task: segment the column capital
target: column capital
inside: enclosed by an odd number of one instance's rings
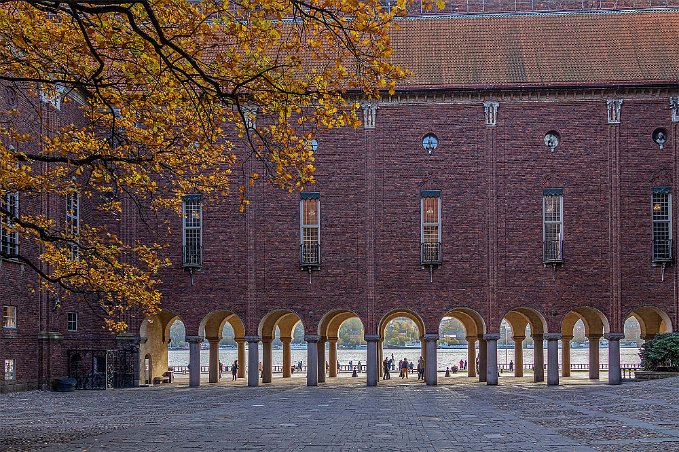
[[[515,342],[519,342],[525,340],[526,337],[525,336],[513,335],[512,338]]]
[[[261,336],[258,336],[255,335],[251,336],[246,336],[245,335],[244,340],[250,343],[254,342],[258,342],[262,340]]]
[[[468,341],[466,342],[470,342],[474,341],[474,342],[479,338],[476,336],[467,336],[464,338]]]
[[[206,339],[202,336],[185,336],[185,341],[189,343],[201,343]]]
[[[266,336],[262,336],[261,339],[262,342],[265,343],[270,343],[272,342],[274,338],[272,337]]]
[[[543,337],[548,341],[557,341],[562,339],[562,334],[560,333],[545,333]]]
[[[319,342],[320,338],[320,336],[318,335],[304,335],[304,341],[307,342],[315,343]]]
[[[239,337],[241,338],[234,338],[234,341],[238,344],[246,342],[246,339],[243,337]]]
[[[543,340],[544,338],[543,334],[531,334],[531,337],[534,341],[539,340]]]
[[[375,334],[365,334],[364,336],[364,340],[367,342],[377,342],[379,339],[379,335]]]
[[[477,338],[479,341],[484,340],[486,339],[484,339],[485,335],[483,334],[479,334],[478,333]]]
[[[624,333],[606,333],[604,336],[607,340],[612,341],[618,341],[624,338],[625,337]]]
[[[562,334],[562,340],[564,341],[568,341],[572,340],[574,336],[572,335],[566,335]]]
[[[328,336],[327,339],[328,342],[334,342],[338,341],[339,338],[338,337]]]
[[[437,341],[439,338],[439,334],[437,333],[428,333],[424,335],[424,340],[428,342],[431,341]]]
[[[604,336],[602,335],[604,334],[589,334],[585,336],[590,340],[597,339],[597,340]]]
[[[483,335],[484,339],[484,340],[488,341],[492,341],[492,340],[496,341],[500,339],[501,336],[500,333],[487,333]]]
[[[205,340],[207,340],[209,343],[218,342],[220,341],[220,338],[216,337],[206,337]]]
[[[292,337],[280,337],[281,342],[286,343],[290,343],[292,341]]]

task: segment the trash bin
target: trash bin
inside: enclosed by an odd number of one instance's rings
[[[64,378],[57,378],[54,383],[54,390],[58,392],[73,392],[78,381],[74,378],[66,377]]]

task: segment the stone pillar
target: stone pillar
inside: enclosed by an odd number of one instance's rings
[[[563,335],[562,338],[562,377],[570,377],[571,373],[571,346],[570,344],[573,337],[572,335]]]
[[[467,336],[466,339],[468,343],[468,350],[467,367],[468,377],[476,377],[476,344],[477,336]]]
[[[426,355],[424,355],[425,363],[425,381],[427,385],[437,385],[437,342],[439,338],[439,334],[425,334],[426,348]]]
[[[281,337],[280,339],[283,345],[283,365],[282,374],[283,378],[291,378],[291,346],[290,346],[292,338],[290,337]]]
[[[307,343],[307,386],[318,386],[318,343],[320,339],[320,335],[305,335],[304,339]]]
[[[517,335],[513,336],[514,344],[514,377],[523,377],[523,341],[525,340],[525,336],[520,336]]]
[[[209,383],[217,383],[219,380],[219,339],[208,339],[209,345]]]
[[[321,338],[317,344],[318,372],[318,383],[325,383],[326,371],[326,361],[325,346],[326,342],[324,338]]]
[[[366,334],[364,337],[367,344],[367,386],[377,386],[379,367],[377,361],[377,343],[379,339],[379,335],[370,335]]]
[[[272,338],[267,337],[262,339],[262,351],[263,349],[262,358],[262,383],[271,383],[272,379]]]
[[[200,370],[200,345],[205,338],[201,336],[186,336],[185,341],[189,343],[189,387],[196,387],[200,386],[200,381],[201,377]]]
[[[244,337],[236,339],[237,347],[237,358],[238,362],[237,377],[240,378],[245,378],[246,362],[246,354],[245,341]]]
[[[601,335],[595,334],[591,334],[587,336],[589,343],[589,378],[597,380],[600,378],[599,364],[600,366],[599,349]]]
[[[620,340],[624,338],[624,333],[607,333],[605,336],[608,341],[609,363],[609,368],[608,383],[611,385],[618,385],[622,383],[622,378],[620,364]]]
[[[486,342],[482,336],[478,338],[479,340],[479,363],[478,372],[479,382],[487,382],[487,349]]]
[[[534,342],[534,382],[544,382],[544,359],[543,338],[543,334],[531,334]]]
[[[498,385],[498,375],[497,352],[497,341],[500,337],[500,333],[489,333],[484,335],[484,340],[486,344],[487,351],[486,355],[487,365],[486,377],[487,385]]]
[[[247,374],[248,386],[253,387],[258,386],[259,380],[259,361],[258,344],[262,337],[256,336],[246,336],[244,340],[248,342],[248,353]]]
[[[338,374],[337,369],[337,343],[338,337],[328,337],[329,349],[328,351],[329,355],[329,372],[328,377],[337,377]]]
[[[559,386],[558,353],[558,342],[562,337],[561,333],[546,333],[544,337],[548,342],[548,359],[547,368],[548,372],[547,379],[547,384],[551,386]]]

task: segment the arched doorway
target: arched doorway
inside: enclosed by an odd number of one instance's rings
[[[209,383],[217,383],[221,378],[225,365],[230,367],[234,362],[225,362],[220,359],[220,353],[219,349],[224,333],[224,329],[228,323],[234,335],[234,340],[237,346],[237,376],[242,378],[245,374],[245,328],[243,323],[239,316],[230,311],[220,310],[211,313],[204,317],[200,324],[198,335],[204,337],[207,341],[209,345],[209,352],[208,379]]]
[[[626,318],[633,317],[637,320],[640,326],[640,338],[645,341],[652,339],[656,335],[660,333],[668,333],[673,331],[673,327],[670,318],[664,311],[652,306],[643,306],[634,309],[628,314]]]
[[[271,312],[264,317],[260,323],[259,331],[262,342],[261,373],[262,383],[271,383],[273,374],[273,364],[272,343],[278,332],[278,337],[281,342],[283,347],[282,354],[282,378],[289,378],[292,372],[291,345],[294,332],[298,324],[303,325],[301,319],[296,313],[286,310],[277,310]],[[248,366],[253,366],[255,371],[249,367],[248,376],[248,385],[252,386],[256,385],[257,371],[259,364],[259,354],[256,348],[254,350],[250,348],[248,358]],[[313,352],[314,364],[314,369],[317,374],[317,350]],[[309,349],[312,345],[307,343],[307,361],[309,361]],[[307,362],[307,376],[308,378],[310,364],[311,363]],[[312,347],[317,348],[317,343],[314,343]],[[250,383],[255,378],[255,384]]]
[[[584,335],[586,339],[588,352],[588,371],[590,379],[598,380],[600,376],[600,370],[601,366],[600,357],[600,347],[601,339],[605,334],[610,332],[609,322],[605,315],[597,309],[592,307],[578,307],[567,313],[562,322],[562,376],[567,377],[571,376],[571,342],[574,337],[574,332],[576,326],[580,321],[584,328]]]
[[[140,380],[144,381],[148,380],[152,383],[162,381],[170,381],[169,371],[174,370],[176,374],[184,375],[188,372],[187,368],[189,359],[188,346],[185,341],[185,333],[184,324],[178,316],[171,312],[164,310],[142,321],[140,328],[140,354],[141,360],[139,364]],[[149,372],[148,379],[145,374],[147,356],[149,360]],[[170,357],[170,349],[172,352]]]
[[[357,314],[348,310],[335,310],[324,315],[319,325],[319,381],[325,381],[325,369],[325,358],[327,350],[327,373],[329,378],[334,378],[344,372],[345,375],[358,376],[367,369],[367,346],[365,340],[365,331],[363,323]],[[342,355],[338,358],[338,353]]]
[[[446,313],[439,324],[439,349],[446,349],[442,354],[442,359],[437,357],[441,369],[452,368],[455,364],[460,372],[466,372],[468,377],[481,377],[480,381],[485,381],[486,354],[484,336],[486,330],[485,323],[479,313],[469,308],[456,308]],[[453,334],[455,341],[452,348],[450,340],[445,339]],[[451,322],[457,328],[450,330],[446,325]],[[477,355],[477,341],[479,341],[479,352]],[[484,371],[480,371],[483,366]]]
[[[425,339],[425,328],[424,323],[420,316],[409,310],[396,310],[385,315],[380,322],[378,330],[379,342],[377,349],[377,361],[382,368],[385,357],[393,364],[392,378],[397,377],[410,379],[410,368],[414,370],[421,359],[426,367],[426,361],[431,357],[434,370],[436,365],[435,344],[432,356],[427,357],[427,345]],[[408,371],[402,373],[401,364],[407,361]],[[435,379],[435,372],[433,378]]]
[[[544,354],[544,336],[547,330],[547,323],[543,316],[533,308],[517,307],[506,313],[503,319],[509,324],[514,344],[514,376],[519,377],[523,377],[524,373],[524,340],[530,335],[533,348],[533,382],[544,382],[545,359]],[[556,365],[558,368],[558,357],[556,357]]]

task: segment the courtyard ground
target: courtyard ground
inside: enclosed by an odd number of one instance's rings
[[[148,388],[64,393],[31,392],[0,395],[0,450],[44,449],[49,450],[239,450],[306,451],[366,450],[409,451],[482,450],[523,451],[530,450],[575,451],[679,450],[679,378],[645,382],[628,382],[614,388],[602,382],[591,384],[567,384],[557,387],[549,387],[522,379],[501,378],[499,387],[490,387],[469,378],[456,379],[451,383],[429,388],[413,379],[407,382],[398,378],[370,388],[361,380],[343,378],[315,387],[306,387],[301,377],[254,388],[228,383],[190,388],[181,383]]]

